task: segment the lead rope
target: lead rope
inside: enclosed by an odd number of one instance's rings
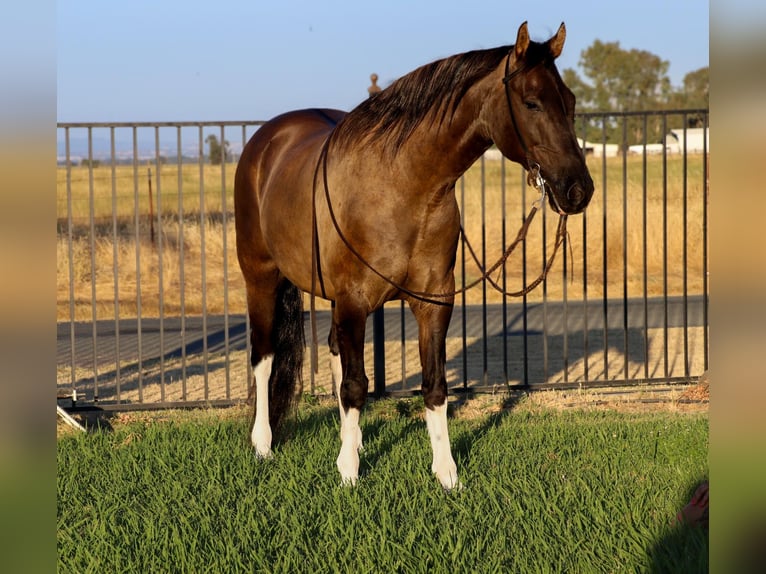
[[[520,290],[510,292],[505,290],[491,276],[497,269],[504,265],[518,244],[525,239],[529,225],[538,209],[545,209],[546,183],[540,172],[539,164],[533,163],[527,179],[529,185],[533,186],[541,192],[541,196],[536,200],[529,214],[525,220],[514,241],[507,247],[499,260],[491,267],[483,273],[482,278],[487,280],[494,289],[505,296],[518,297],[526,295],[546,279],[555,259],[558,250],[568,235],[566,227],[567,215],[561,213],[557,228],[554,248],[541,273],[534,281]],[[474,262],[480,270],[484,269],[461,226],[461,232],[463,232],[464,242]]]
[[[538,209],[544,206],[546,182],[541,175],[539,165],[534,164],[528,179],[531,184],[542,192],[538,205],[534,205],[525,219],[515,239],[504,252],[500,259],[488,269],[484,270],[469,243],[461,225],[461,231],[471,254],[482,273],[479,278],[457,290],[440,293],[413,291],[388,278],[365,259],[346,237],[340,228],[331,201],[327,176],[327,153],[331,136],[328,136],[322,148],[315,174],[318,174],[320,163],[322,167],[323,184],[329,215],[335,229],[342,242],[361,263],[379,277],[397,290],[424,302],[439,305],[447,305],[442,299],[447,299],[467,291],[485,280],[490,280],[491,285],[505,295],[518,296],[526,294],[544,280],[552,264],[558,249],[566,235],[566,215],[562,214],[558,226],[554,251],[540,275],[533,283],[517,292],[506,292],[490,279],[490,275],[506,262],[518,244],[525,239],[530,225]],[[317,274],[322,274],[317,259],[318,252],[318,234],[316,230],[316,213],[312,218],[313,234],[317,239],[312,242],[312,297],[315,290]],[[314,197],[316,193],[316,186],[314,186]],[[316,205],[314,200],[314,210]]]

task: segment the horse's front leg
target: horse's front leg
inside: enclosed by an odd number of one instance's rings
[[[337,462],[337,466],[344,484],[354,485],[358,479],[359,469],[359,451],[362,447],[362,434],[359,424],[360,412],[366,402],[368,391],[368,381],[364,367],[364,342],[367,313],[363,306],[338,300],[333,317],[335,333],[342,371],[342,380],[338,394],[341,420],[341,447]]]
[[[334,316],[335,310],[334,302],[332,306],[333,318],[330,333],[328,338],[328,342],[330,353],[330,367],[332,376],[333,390],[338,401],[341,427],[340,434],[342,440],[344,433],[344,426],[346,417],[346,413],[341,400],[341,386],[343,379],[343,373],[340,354],[340,350],[338,341],[336,324]],[[358,450],[363,451],[361,430],[357,424],[358,438]]]
[[[447,387],[445,371],[446,351],[446,335],[452,311],[452,304],[436,305],[417,301],[410,304],[419,326],[419,347],[422,371],[422,389],[426,410],[426,423],[430,438],[433,454],[432,470],[444,488],[449,490],[460,486],[457,474],[457,469],[451,451],[447,420]]]

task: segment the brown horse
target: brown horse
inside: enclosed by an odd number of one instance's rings
[[[246,283],[256,395],[255,417],[250,438],[259,456],[271,456],[272,434],[299,391],[304,345],[301,290],[330,300],[334,303],[330,338],[331,366],[339,400],[342,442],[337,464],[343,483],[356,483],[362,437],[358,416],[369,394],[363,359],[366,318],[370,313],[392,299],[406,299],[417,321],[427,427],[433,451],[432,471],[447,490],[459,484],[448,436],[445,338],[453,307],[454,269],[461,220],[455,196],[455,181],[494,143],[505,156],[542,177],[552,208],[563,215],[582,212],[593,194],[593,185],[574,131],[574,95],[564,84],[553,61],[561,54],[565,38],[564,24],[546,43],[530,41],[526,23],[519,28],[515,45],[465,53],[428,64],[403,77],[349,113],[322,108],[288,112],[261,126],[244,148],[235,176],[235,211],[238,257]],[[437,300],[421,294],[447,294]]]

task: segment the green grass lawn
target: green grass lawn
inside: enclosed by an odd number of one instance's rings
[[[248,420],[244,409],[225,416],[218,412],[174,413],[116,424],[113,431],[61,436],[58,441],[57,510],[58,572],[684,572],[707,571],[707,531],[669,525],[701,479],[707,478],[708,415],[672,413],[621,414],[609,411],[552,411],[519,404],[490,416],[465,417],[457,406],[450,425],[453,450],[465,488],[458,492],[444,492],[430,473],[430,446],[419,400],[388,400],[372,403],[361,419],[365,445],[357,488],[341,487],[335,465],[339,443],[337,409],[327,404],[301,404],[292,438],[276,448],[273,460],[257,461],[248,442]]]

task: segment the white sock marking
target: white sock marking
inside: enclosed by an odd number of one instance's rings
[[[254,370],[254,374],[256,389],[256,410],[255,419],[251,433],[251,441],[259,457],[268,458],[272,455],[271,447],[272,433],[269,422],[269,403],[268,399],[269,379],[271,374],[273,359],[273,354],[262,358],[256,366]]]
[[[434,407],[433,411],[426,407],[426,422],[432,446],[433,456],[432,471],[445,489],[461,488],[457,473],[457,468],[451,453],[447,421],[447,401],[443,405]]]
[[[343,484],[355,485],[358,477],[359,461],[359,450],[361,447],[361,430],[359,426],[360,410],[355,408],[350,408],[346,414],[341,409],[341,448],[337,460],[337,466],[341,476],[341,480]]]
[[[342,367],[340,355],[335,355],[331,353],[330,358],[330,365],[334,387],[338,402],[339,407],[341,430],[340,432],[341,440],[343,439],[343,431],[346,418],[341,399],[341,394],[340,390],[342,379]],[[358,436],[357,438],[358,444],[357,450],[363,451],[362,435],[361,430],[357,424]]]

